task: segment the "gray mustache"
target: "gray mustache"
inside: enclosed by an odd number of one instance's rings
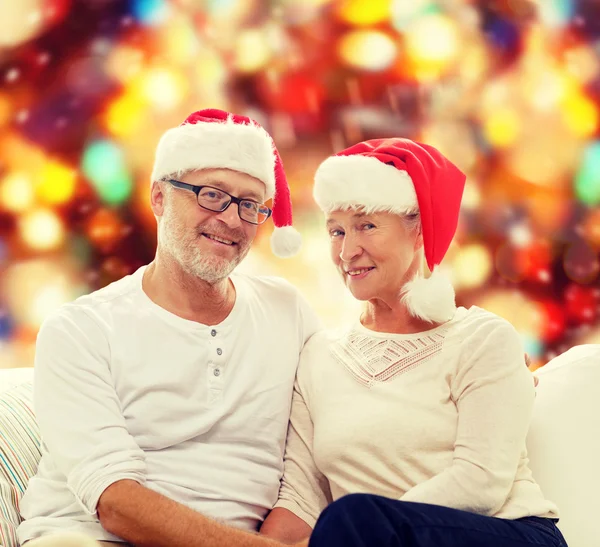
[[[204,233],[208,233],[217,237],[237,242],[238,243],[242,243],[246,241],[245,233],[238,231],[224,231],[221,229],[216,229],[206,226],[201,226],[197,228],[197,234],[199,237]]]

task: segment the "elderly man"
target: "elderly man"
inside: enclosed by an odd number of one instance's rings
[[[25,520],[18,530],[20,543],[52,544],[52,534],[78,532],[105,543],[164,546],[221,545],[252,546],[277,544],[254,533],[277,500],[293,385],[299,355],[308,338],[320,328],[318,319],[294,287],[279,278],[230,275],[247,254],[259,227],[272,215],[264,202],[274,195],[274,253],[287,256],[299,248],[299,237],[292,227],[290,197],[281,162],[270,135],[250,119],[211,109],[192,114],[183,125],[166,132],[159,144],[152,176],[151,205],[158,222],[158,246],[154,262],[127,277],[61,308],[45,321],[38,338],[35,367],[35,408],[43,438],[42,457],[37,475],[32,479],[20,507]]]

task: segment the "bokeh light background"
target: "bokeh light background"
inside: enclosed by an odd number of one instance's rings
[[[600,343],[600,130],[600,3],[595,0],[270,0],[20,0],[0,2],[0,367],[32,366],[36,333],[45,316],[61,304],[114,281],[152,259],[155,247],[155,222],[147,202],[154,149],[161,134],[198,108],[217,107],[253,116],[272,133],[283,158],[293,192],[296,225],[305,238],[302,254],[286,262],[270,255],[270,223],[264,226],[242,271],[283,275],[298,286],[330,326],[355,313],[358,306],[346,293],[329,262],[327,236],[311,196],[312,174],[326,156],[361,139],[401,135],[435,145],[469,174],[460,227],[444,265],[453,276],[460,305],[480,305],[510,320],[520,332],[536,367],[576,343]]]

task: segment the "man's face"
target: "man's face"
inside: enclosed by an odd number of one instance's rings
[[[163,188],[170,182],[163,182],[162,200],[155,194],[158,190],[153,186],[153,209],[158,218],[159,249],[170,255],[181,267],[187,273],[210,283],[215,283],[227,277],[248,253],[257,231],[257,226],[241,220],[238,211],[238,204],[232,203],[224,212],[215,212],[204,209],[198,205],[196,194],[192,191],[173,187]],[[265,186],[261,181],[248,175],[227,169],[213,169],[190,172],[177,180],[196,186],[210,186],[224,191],[235,197],[250,199],[263,204],[265,193]]]

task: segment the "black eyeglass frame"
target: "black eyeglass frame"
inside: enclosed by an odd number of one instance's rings
[[[238,207],[238,214],[241,220],[250,224],[256,225],[260,225],[266,222],[272,215],[272,210],[268,207],[253,200],[244,198],[238,198],[219,188],[213,187],[209,185],[205,185],[199,186],[190,184],[174,179],[167,179],[165,180],[175,187],[191,191],[196,194],[196,200],[199,206],[212,212],[224,212],[234,202]],[[229,200],[223,208],[219,209],[211,209],[199,203],[199,195],[203,188],[208,188],[229,196]],[[261,222],[252,222],[242,217],[240,213],[240,204],[243,202],[249,202],[265,208],[268,212],[266,218]]]

